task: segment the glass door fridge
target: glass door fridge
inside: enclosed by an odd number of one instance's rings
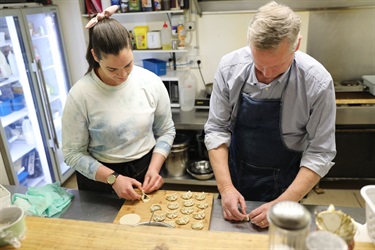
[[[40,7],[0,10],[0,111],[0,150],[3,158],[6,171],[10,183],[28,186],[36,186],[57,181],[64,182],[74,171],[63,162],[61,147],[61,117],[69,87],[69,75],[66,63],[58,18],[58,10],[56,6]]]

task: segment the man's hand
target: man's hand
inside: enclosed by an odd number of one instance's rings
[[[222,206],[224,218],[228,220],[243,221],[246,216],[246,204],[244,199],[242,195],[232,186],[223,189],[220,194],[221,194]],[[239,210],[239,205],[241,209],[241,211],[239,211]]]

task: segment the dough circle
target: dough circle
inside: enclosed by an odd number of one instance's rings
[[[132,214],[127,214],[121,217],[119,221],[120,224],[127,225],[134,225],[140,222],[141,218],[138,214],[130,213]]]

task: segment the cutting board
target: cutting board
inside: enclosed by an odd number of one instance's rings
[[[201,230],[209,230],[209,227],[211,218],[213,201],[213,193],[204,193],[206,197],[205,200],[200,201],[195,199],[195,195],[199,195],[203,192],[192,192],[192,198],[189,200],[194,200],[195,203],[193,207],[194,209],[194,213],[189,215],[184,215],[179,210],[184,207],[183,202],[186,201],[182,196],[185,192],[169,190],[159,190],[147,195],[151,198],[148,202],[144,202],[140,200],[134,201],[125,201],[114,220],[114,224],[120,224],[120,220],[122,216],[133,213],[138,214],[141,218],[141,222],[149,222],[152,214],[151,210],[151,206],[155,204],[160,204],[163,210],[155,211],[154,215],[158,213],[164,213],[174,211],[178,211],[178,216],[176,219],[172,219],[166,218],[164,222],[173,221],[184,216],[188,216],[190,222],[185,225],[179,225],[175,222],[175,228],[192,229],[190,225],[194,222],[200,221],[204,224],[204,228]],[[197,209],[197,204],[204,201],[208,203],[208,207],[204,209],[205,215],[205,218],[201,220],[194,219],[193,214],[203,210],[198,208]],[[166,199],[167,195],[171,194],[176,193],[178,198],[175,202],[179,203],[179,208],[175,210],[171,210],[167,208],[167,205],[172,202]]]

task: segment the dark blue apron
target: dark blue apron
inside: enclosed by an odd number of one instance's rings
[[[281,125],[282,101],[283,95],[289,82],[291,69],[290,70],[280,99],[273,99],[257,100],[242,92],[240,96],[240,103],[235,126],[232,135],[231,143],[229,149],[229,164],[232,182],[239,192],[244,196],[245,200],[258,201],[271,201],[278,197],[281,193],[285,191],[295,178],[299,169],[302,153],[287,148],[283,139]]]

